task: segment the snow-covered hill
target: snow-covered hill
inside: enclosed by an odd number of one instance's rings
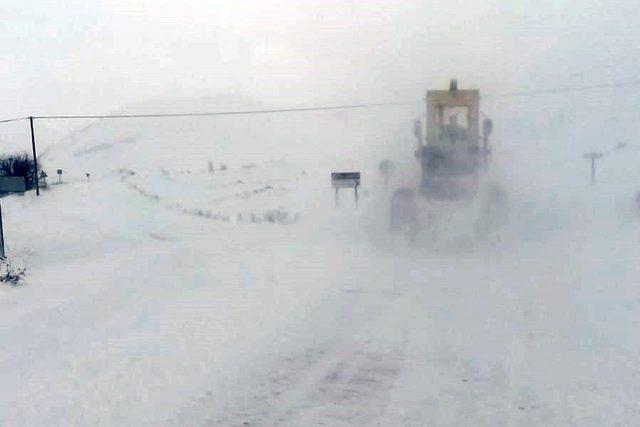
[[[398,146],[410,146],[412,140],[410,123],[420,110],[412,107],[394,107],[380,110],[347,110],[255,115],[98,120],[78,129],[49,149],[43,156],[50,168],[64,167],[71,175],[82,177],[85,172],[106,173],[122,168],[147,172],[160,172],[161,168],[172,170],[193,170],[206,169],[210,160],[217,166],[222,164],[237,167],[252,163],[284,159],[314,167],[330,165],[359,168],[375,168],[381,154],[399,151]],[[221,95],[193,100],[178,99],[146,102],[130,106],[116,113],[138,113],[153,114],[261,110],[280,107],[261,103],[241,96]]]

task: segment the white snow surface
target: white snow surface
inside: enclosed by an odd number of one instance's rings
[[[216,144],[216,168],[227,162],[228,170],[209,173],[200,147],[176,139],[188,126],[158,128],[130,139],[137,127],[123,124],[106,129],[103,123],[92,125],[50,149],[43,161],[50,171],[64,165],[63,183],[41,193],[1,199],[9,260],[28,267],[24,287],[0,287],[0,425],[180,425],[261,426],[583,425],[636,425],[640,420],[640,276],[639,219],[631,204],[638,182],[636,149],[610,150],[601,163],[599,185],[589,187],[587,163],[564,145],[536,143],[503,131],[494,161],[511,198],[511,223],[485,241],[411,247],[386,235],[388,192],[376,174],[376,161],[392,152],[408,152],[397,160],[408,171],[396,177],[393,186],[410,183],[417,166],[411,159],[410,120],[393,120],[370,131],[374,113],[353,113],[339,118],[338,130],[328,131],[306,152],[291,135],[293,127],[303,141],[331,124],[334,115],[311,124],[299,117],[289,123],[264,119],[260,133],[241,121],[222,132],[226,121],[194,133],[193,141],[208,135]],[[365,171],[359,208],[354,208],[349,191],[342,191],[340,208],[334,208],[328,173],[349,166]],[[222,144],[224,134],[246,143],[242,148]],[[377,140],[398,137],[391,148]],[[289,147],[274,154],[279,139]]]

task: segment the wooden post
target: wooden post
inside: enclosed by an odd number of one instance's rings
[[[357,183],[354,187],[355,197],[355,206],[358,207],[358,185]]]
[[[6,257],[5,254],[4,234],[3,233],[2,213],[1,204],[0,207],[0,259],[4,259]]]
[[[591,183],[592,185],[596,183],[596,160],[602,157],[603,155],[602,153],[594,152],[589,152],[591,153],[586,153],[582,156],[590,160],[591,164]]]

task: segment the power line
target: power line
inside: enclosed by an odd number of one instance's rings
[[[543,95],[576,92],[585,92],[593,90],[612,88],[619,88],[640,86],[640,80],[634,80],[632,81],[621,82],[606,84],[602,84],[586,86],[580,86],[557,88],[533,91],[511,92],[491,95],[491,94],[482,96],[483,99],[488,98],[500,98],[515,97],[538,96]]]
[[[359,109],[385,107],[410,105],[417,104],[417,102],[396,102],[394,103],[375,103],[347,105],[329,106],[323,106],[296,108],[261,110],[227,111],[209,112],[181,113],[153,114],[125,114],[103,115],[74,115],[40,116],[34,116],[33,119],[92,119],[115,118],[151,118],[174,117],[191,117],[214,116],[244,115],[267,114],[298,112],[323,111],[334,110]]]
[[[202,112],[153,114],[122,114],[100,115],[61,115],[33,116],[33,119],[107,119],[130,118],[152,118],[175,117],[194,117],[217,116],[244,115],[269,114],[285,113],[358,109],[376,108],[398,106],[419,105],[420,101],[410,102],[370,103],[332,106],[320,106],[296,108],[257,110]],[[494,99],[514,97],[525,97],[577,92],[583,92],[600,89],[632,87],[640,86],[640,80],[629,81],[605,84],[556,88],[533,91],[525,91],[483,95],[482,99]],[[19,121],[29,119],[27,117],[0,120],[0,124]]]
[[[0,123],[6,123],[19,121],[27,119],[27,117],[20,117],[22,118],[18,118],[8,119],[0,120]]]

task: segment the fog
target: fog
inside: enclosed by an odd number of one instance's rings
[[[95,0],[67,1],[3,0],[0,9],[2,65],[0,69],[0,120],[34,116],[39,168],[48,174],[46,189],[1,197],[6,257],[0,266],[0,408],[0,425],[337,425],[636,425],[640,418],[637,340],[640,215],[635,197],[640,189],[639,113],[640,3],[632,1],[561,0],[501,1],[310,0],[300,1]],[[480,121],[492,119],[491,151],[475,197],[462,204],[434,201],[424,193],[413,121],[425,121],[426,90],[447,90],[453,77],[461,90],[480,90]],[[390,105],[362,108],[219,116],[86,119],[37,116],[174,114],[340,106],[369,103]],[[0,123],[0,155],[32,151],[28,120]],[[352,188],[332,189],[331,171],[361,171],[357,197]],[[400,207],[400,232],[393,228],[398,188],[424,195]],[[592,184],[586,152],[601,152]],[[22,270],[18,286],[5,285],[6,278]],[[380,172],[383,159],[395,165],[389,177]]]
[[[0,7],[4,66],[0,71],[0,85],[5,101],[0,106],[0,117],[71,114],[106,114],[151,100],[194,99],[226,93],[238,94],[269,107],[332,105],[365,102],[421,102],[426,89],[445,87],[449,79],[456,76],[464,87],[479,87],[485,95],[610,83],[633,80],[638,66],[637,53],[640,32],[633,23],[639,6],[630,1],[547,1],[489,2],[335,1],[274,2],[196,1],[99,1],[65,2],[5,0]],[[632,97],[624,90],[604,91],[537,98],[499,98],[483,104],[483,113],[500,121],[502,129],[513,123],[530,131],[564,131],[576,145],[594,147],[614,131],[616,139],[629,141],[637,130],[633,117],[637,110]],[[40,122],[42,144],[58,141],[81,123]],[[19,124],[3,128],[2,143],[21,148],[28,136]],[[407,111],[401,111],[398,117],[403,121]]]
[[[419,100],[426,87],[443,86],[451,76],[490,93],[626,80],[636,75],[639,32],[634,23],[638,5],[628,1],[486,1],[417,2],[409,1],[303,1],[181,1],[96,1],[68,2],[4,0],[0,10],[3,29],[2,45],[5,61],[0,80],[5,98],[1,112],[4,117],[87,112],[106,113],[142,99],[207,95],[230,90],[244,91],[272,103],[287,105],[366,100]]]

